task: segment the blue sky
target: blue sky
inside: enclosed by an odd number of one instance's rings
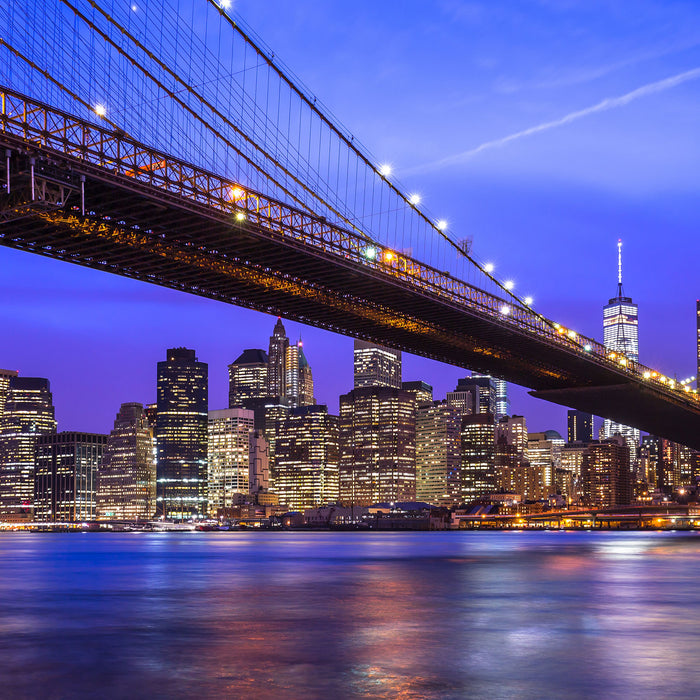
[[[495,261],[499,273],[516,281],[519,290],[534,297],[539,311],[584,333],[601,339],[602,306],[615,291],[617,238],[624,239],[624,289],[640,306],[640,360],[681,378],[694,373],[695,301],[700,295],[697,271],[700,248],[697,174],[700,161],[700,6],[695,2],[579,2],[563,0],[520,2],[415,2],[235,0],[234,10],[381,162],[390,162],[407,191],[420,191],[430,211],[448,220],[457,237],[473,236],[476,257]],[[212,409],[226,405],[226,365],[245,347],[265,347],[274,322],[273,318],[0,248],[0,326],[6,329],[0,365],[52,379],[60,428],[108,431],[120,401],[152,401],[155,394],[155,364],[172,344],[192,347],[210,364]],[[316,381],[318,399],[337,411],[337,395],[351,388],[351,340],[288,322],[291,337],[303,336]],[[535,400],[516,389],[512,409],[527,416],[531,429],[564,428],[564,410]],[[441,398],[464,371],[407,356],[403,377],[427,379]],[[326,357],[343,359],[326,365]]]

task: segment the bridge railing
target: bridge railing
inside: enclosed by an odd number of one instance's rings
[[[685,400],[696,406],[699,400],[698,395],[660,373],[608,350],[601,344],[549,320],[528,307],[516,305],[400,252],[389,249],[366,236],[347,230],[281,202],[249,190],[243,185],[206,171],[165,153],[153,150],[118,131],[105,129],[5,88],[0,88],[1,130],[44,148],[107,170],[114,175],[131,179],[199,205],[215,209],[232,218],[232,225],[253,224],[270,235],[278,235],[288,241],[294,240],[390,277],[404,286],[422,291],[458,306],[465,306],[505,328],[517,328],[555,347],[586,355],[589,360],[627,376],[652,383],[659,390],[678,400]]]

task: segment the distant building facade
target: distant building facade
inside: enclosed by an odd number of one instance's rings
[[[262,349],[246,349],[229,367],[229,408],[240,408],[245,406],[247,400],[268,397],[268,356]]]
[[[152,428],[141,403],[124,403],[117,414],[113,428],[106,442],[101,466],[98,472],[97,483],[97,518],[107,520],[136,520],[153,518],[156,508],[156,464],[155,441]]]
[[[586,412],[575,410],[569,410],[567,413],[567,443],[580,442],[591,442],[593,439],[593,418],[592,414]]]
[[[618,435],[600,442],[595,442],[588,445],[583,457],[582,470],[583,494],[585,503],[590,506],[599,508],[618,505],[626,505],[631,503],[633,491],[632,475],[629,464],[629,449],[625,439]]]
[[[207,511],[208,381],[208,365],[197,360],[194,349],[175,348],[167,350],[167,359],[158,363],[157,386],[157,419],[155,432],[157,451],[157,514],[174,520],[202,517]]]
[[[377,387],[388,387],[400,389],[402,380],[402,352],[357,339],[354,342],[354,388]]]
[[[463,416],[461,427],[461,464],[463,491],[463,497],[466,502],[482,497],[497,490],[497,478],[495,466],[495,425],[494,414],[487,412],[483,412]]]
[[[73,432],[62,432],[40,436],[37,441],[35,484],[35,520],[47,522],[64,521],[68,522],[91,521],[96,519],[96,496],[97,476],[102,464],[104,450],[107,444],[107,435]]]

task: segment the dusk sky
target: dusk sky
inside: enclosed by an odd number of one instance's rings
[[[507,2],[326,0],[236,0],[233,9],[380,162],[389,162],[406,191],[419,191],[430,212],[448,221],[457,238],[472,237],[476,258],[494,261],[497,275],[515,280],[519,293],[533,295],[536,309],[556,321],[602,341],[602,307],[616,292],[617,238],[624,240],[624,291],[640,305],[640,361],[681,379],[695,373],[695,301],[700,295],[697,272],[700,249],[699,167],[700,161],[700,6],[697,2],[564,0]],[[245,347],[267,348],[273,317],[0,247],[0,326],[3,330],[0,367],[51,379],[60,430],[109,431],[120,402],[155,400],[156,364],[171,346],[193,347],[210,372],[210,409],[227,406],[227,366]],[[292,322],[284,323],[292,340],[302,336],[314,376],[317,400],[336,414],[339,394],[352,389],[352,340]],[[565,410],[528,397],[525,390],[513,388],[511,411],[527,416],[529,430],[565,429]],[[435,386],[435,398],[443,398],[464,370],[405,355],[404,380],[423,379]]]

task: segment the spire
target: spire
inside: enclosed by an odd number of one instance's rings
[[[621,298],[623,296],[622,275],[622,240],[618,238],[618,245],[617,243],[618,251],[618,298]]]

